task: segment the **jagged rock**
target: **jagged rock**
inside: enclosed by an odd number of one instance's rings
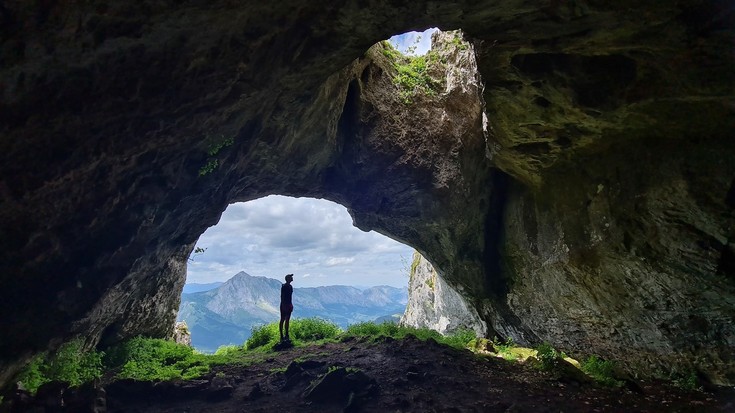
[[[733,272],[735,143],[731,138],[734,115],[733,12],[728,3],[714,0],[665,2],[395,2],[287,2],[139,3],[112,0],[99,7],[85,2],[6,2],[0,9],[0,326],[0,385],[6,384],[33,355],[58,346],[65,338],[85,334],[89,346],[142,334],[164,338],[171,333],[188,256],[196,240],[230,203],[275,194],[329,198],[346,206],[358,228],[376,230],[411,245],[429,259],[452,287],[463,292],[493,332],[521,343],[546,341],[570,353],[581,349],[643,367],[697,368],[715,383],[733,383],[735,289]],[[378,48],[365,52],[370,45],[406,29],[434,26],[462,29],[473,45],[441,55],[465,69],[445,74],[443,91],[404,104],[390,76],[394,68]],[[479,75],[468,71],[475,56]]]
[[[207,402],[219,402],[227,399],[231,397],[234,390],[234,386],[230,382],[229,378],[216,376],[211,379],[209,387],[207,391],[206,398]]]
[[[343,403],[347,402],[348,406],[356,404],[355,398],[364,397],[376,390],[374,380],[369,377],[363,372],[359,370],[355,371],[351,371],[343,367],[339,367],[331,369],[305,391],[304,398],[316,402],[329,403],[334,402],[339,403]]]
[[[174,326],[173,339],[176,343],[181,344],[188,346],[191,346],[191,333],[185,321],[177,321]]]
[[[460,293],[445,282],[443,278],[434,268],[419,252],[415,251],[413,256],[409,278],[409,299],[405,311],[400,320],[400,324],[418,328],[430,328],[442,334],[450,334],[460,329],[473,329],[478,337],[484,337],[487,333],[487,327],[475,310]]]

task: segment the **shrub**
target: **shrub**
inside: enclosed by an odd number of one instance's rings
[[[398,87],[400,96],[402,101],[407,104],[411,103],[413,97],[421,93],[431,96],[435,95],[437,91],[441,86],[441,81],[433,78],[429,73],[430,66],[440,64],[439,56],[435,51],[430,51],[426,54],[421,56],[406,56],[397,50],[388,42],[384,42],[383,55],[387,57],[392,64],[396,72],[393,78],[393,83]]]
[[[75,339],[63,344],[54,354],[44,353],[35,357],[28,365],[20,375],[18,379],[28,391],[35,393],[38,388],[45,383],[52,381],[65,382],[72,386],[77,386],[102,376],[102,359],[105,353],[94,351],[84,351],[81,339]]]
[[[421,340],[425,341],[431,338],[440,343],[456,348],[463,349],[467,347],[468,343],[476,337],[475,333],[471,330],[462,329],[450,335],[444,336],[433,330],[426,328],[416,328],[403,326],[393,323],[385,323],[377,324],[373,322],[364,322],[350,325],[342,337],[366,337],[370,338],[389,337],[396,339],[402,339],[411,335]]]
[[[376,338],[382,336],[397,338],[400,327],[397,324],[384,322],[384,323],[377,324],[373,322],[363,322],[349,325],[343,337],[369,337]]]
[[[474,331],[469,329],[459,329],[453,333],[444,337],[442,341],[448,345],[459,349],[463,349],[467,348],[469,343],[475,339],[476,339],[476,335]]]
[[[550,370],[554,368],[563,357],[562,353],[553,348],[549,343],[543,343],[537,347],[537,357],[540,362],[540,366],[542,370]]]
[[[614,378],[615,363],[613,361],[603,360],[594,355],[592,355],[585,360],[581,365],[581,370],[603,385],[612,386],[619,386],[623,384],[622,382]]]
[[[340,327],[332,322],[318,318],[308,318],[304,319],[296,319],[291,321],[290,326],[290,332],[294,340],[300,342],[307,342],[328,339],[333,339],[343,332]]]
[[[308,318],[304,319],[292,319],[290,322],[289,335],[294,345],[301,345],[307,342],[311,342],[336,338],[342,331],[335,323],[318,318]],[[268,350],[279,341],[279,336],[278,323],[274,322],[254,328],[250,337],[246,342],[246,347],[248,350],[259,349],[264,349]]]
[[[269,344],[276,344],[279,338],[278,323],[270,323],[262,326],[254,327],[251,334],[250,338],[247,340],[245,345],[248,350],[250,350],[265,346]]]
[[[112,369],[119,369],[117,378],[128,378],[145,381],[154,381],[176,379],[189,379],[199,377],[209,371],[209,364],[206,356],[194,353],[193,349],[188,346],[165,340],[136,337],[110,349],[105,360],[108,367]]]
[[[670,375],[672,381],[674,385],[683,389],[692,391],[695,390],[702,390],[696,373],[694,370],[682,373],[677,373],[675,372]]]

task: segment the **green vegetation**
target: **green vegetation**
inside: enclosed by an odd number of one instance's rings
[[[174,342],[160,339],[149,339],[141,337],[137,337],[112,348],[108,352],[105,363],[109,368],[118,370],[117,377],[149,381],[177,379],[189,379],[198,377],[209,371],[209,365],[205,355],[195,353],[193,349],[187,346],[178,344]]]
[[[592,355],[585,360],[581,365],[581,370],[601,384],[608,386],[615,387],[622,386],[623,382],[615,379],[614,376],[615,365],[613,361],[603,360],[594,355]]]
[[[208,156],[216,156],[222,149],[230,146],[234,144],[234,137],[225,138],[224,135],[220,135],[219,140],[215,141],[210,140],[207,150]]]
[[[435,277],[433,273],[432,276],[427,279],[426,282],[427,286],[431,289],[433,290],[434,288],[434,279]]]
[[[675,371],[670,374],[670,379],[674,385],[683,389],[692,391],[697,390],[702,390],[699,380],[695,371],[691,370],[686,372],[681,373]]]
[[[44,353],[34,358],[20,375],[18,379],[28,391],[35,393],[40,386],[51,381],[67,382],[73,387],[100,377],[103,371],[102,360],[104,353],[95,351],[83,351],[82,340],[76,339],[62,345],[56,353],[50,354]]]
[[[217,167],[219,163],[220,162],[216,159],[209,159],[207,163],[199,169],[199,176],[204,176],[214,171]]]
[[[209,156],[206,164],[199,169],[199,176],[204,176],[214,171],[219,165],[219,160],[215,158],[223,149],[234,144],[234,137],[225,138],[224,135],[220,135],[219,138],[215,139],[209,137],[205,140],[208,142],[206,152]]]
[[[412,103],[412,99],[419,94],[424,94],[433,97],[442,85],[441,80],[434,78],[430,73],[435,68],[440,70],[434,70],[443,73],[443,68],[439,69],[446,62],[442,62],[438,53],[434,51],[430,51],[421,56],[408,56],[404,55],[393,47],[389,42],[384,40],[382,53],[392,64],[396,72],[393,78],[393,83],[398,87],[401,100],[406,104]]]
[[[197,378],[207,373],[216,365],[247,365],[264,360],[278,340],[278,323],[271,323],[255,329],[251,337],[244,346],[222,346],[212,355],[198,353],[190,347],[167,340],[137,337],[111,347],[104,352],[94,351],[83,351],[81,341],[75,340],[65,344],[53,355],[43,354],[35,358],[17,378],[29,391],[34,392],[44,383],[52,381],[62,381],[74,386],[102,377],[104,371],[106,377],[117,379],[132,379],[144,381],[154,381]],[[386,337],[400,339],[410,336],[423,340],[433,339],[440,343],[462,349],[475,338],[474,331],[462,330],[452,335],[444,336],[432,330],[403,327],[390,323],[377,324],[369,322],[352,325],[344,332],[335,324],[318,318],[292,319],[290,332],[293,343],[297,346],[350,337],[367,337],[375,339]],[[347,373],[359,370],[348,368]],[[280,368],[271,371],[280,372]]]
[[[564,357],[563,353],[559,352],[548,343],[545,342],[538,346],[536,350],[537,352],[537,357],[540,363],[540,368],[543,370],[551,370],[555,368],[558,364]]]
[[[294,346],[300,346],[308,342],[313,342],[322,340],[335,339],[342,331],[337,325],[331,322],[317,318],[309,318],[305,319],[292,319],[290,322],[289,334]],[[275,322],[255,328],[246,343],[246,348],[249,350],[259,349],[262,351],[270,351],[273,345],[277,344],[279,340],[278,322]]]
[[[462,349],[466,348],[469,342],[475,338],[475,333],[470,330],[461,330],[450,335],[444,336],[437,332],[426,328],[417,328],[401,326],[391,323],[387,323],[377,324],[372,322],[356,323],[349,326],[342,337],[359,337],[377,339],[384,337],[390,337],[396,339],[402,339],[408,336],[412,336],[424,341],[432,339],[438,342],[455,348]]]
[[[452,44],[460,50],[467,50],[468,46],[467,41],[466,43],[463,39],[460,31],[456,31],[452,40]]]

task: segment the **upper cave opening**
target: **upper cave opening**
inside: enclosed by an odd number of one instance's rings
[[[437,27],[432,27],[420,32],[416,31],[411,31],[392,36],[387,40],[396,49],[405,55],[412,56],[420,56],[424,55],[430,51],[432,47],[432,35],[438,31]]]

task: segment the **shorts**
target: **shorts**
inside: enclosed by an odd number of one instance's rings
[[[292,304],[290,305],[284,305],[280,306],[280,312],[282,316],[290,316],[293,311],[293,306]]]

